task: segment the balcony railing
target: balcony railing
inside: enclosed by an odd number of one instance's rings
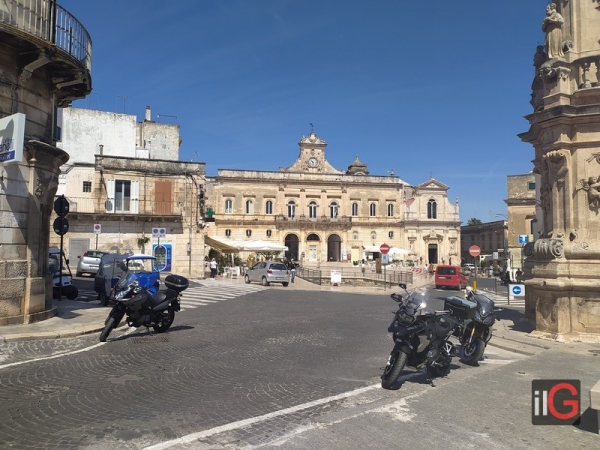
[[[119,199],[111,199],[108,203],[105,199],[65,196],[69,202],[69,213],[90,214],[117,214],[133,215],[182,216],[182,211],[178,202],[166,201],[155,201],[157,200],[146,201],[127,198]]]
[[[89,34],[79,21],[66,10],[52,1],[48,0],[1,0],[0,5],[0,23],[12,27],[53,44],[70,55],[91,72],[92,41]]]

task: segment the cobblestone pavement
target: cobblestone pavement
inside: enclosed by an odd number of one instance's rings
[[[385,397],[395,393],[375,388],[392,344],[386,330],[396,306],[387,296],[277,289],[269,289],[179,313],[169,333],[149,335],[144,329],[123,334],[124,328],[113,333],[106,344],[97,344],[97,334],[73,339],[21,342],[3,345],[3,352],[9,348],[4,364],[0,364],[0,440],[5,448],[52,449],[136,449],[173,442],[184,436],[205,436],[192,439],[206,448],[219,448],[225,443],[232,448],[271,441],[327,412],[358,401],[347,392],[372,393]],[[487,363],[475,369],[456,362],[451,379],[456,380],[483,373],[527,357],[498,349],[489,350]],[[402,390],[406,395],[429,388],[422,373],[407,373]],[[21,365],[7,365],[8,359]]]

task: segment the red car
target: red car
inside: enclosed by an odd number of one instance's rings
[[[442,287],[451,287],[460,290],[466,288],[469,283],[469,278],[462,274],[460,266],[448,265],[437,265],[435,273],[435,286],[438,290]]]

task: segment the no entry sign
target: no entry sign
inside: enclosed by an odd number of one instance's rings
[[[478,246],[474,245],[469,248],[469,254],[474,257],[475,257],[480,255],[480,249]]]
[[[385,255],[386,254],[388,253],[390,249],[389,245],[385,243],[380,246],[380,252]]]

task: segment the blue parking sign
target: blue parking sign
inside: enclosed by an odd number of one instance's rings
[[[519,242],[519,244],[527,244],[529,239],[529,236],[526,234],[522,234],[518,236]]]

